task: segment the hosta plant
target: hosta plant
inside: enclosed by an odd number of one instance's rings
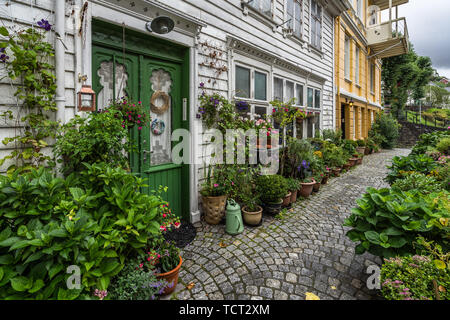
[[[368,188],[367,192],[362,198],[357,200],[358,206],[352,210],[352,215],[346,219],[344,225],[353,228],[346,234],[352,241],[357,242],[356,253],[361,254],[367,251],[375,255],[386,257],[401,256],[416,253],[411,243],[420,235],[435,241],[446,249],[449,245],[450,193],[446,191],[424,195],[417,191],[405,192],[395,189],[380,189]]]

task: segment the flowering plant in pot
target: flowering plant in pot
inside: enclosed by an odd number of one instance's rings
[[[313,188],[316,182],[312,176],[312,172],[310,169],[310,163],[305,160],[303,160],[300,164],[297,169],[299,173],[300,183],[301,184],[300,195],[305,198],[309,197],[312,194]]]
[[[261,175],[256,178],[256,190],[265,206],[265,210],[267,213],[275,215],[279,213],[284,198],[288,192],[288,185],[285,178],[279,175]]]
[[[253,183],[247,183],[241,187],[240,201],[243,205],[242,207],[243,219],[247,224],[252,225],[257,225],[261,222],[263,209],[258,205],[260,200],[259,194],[255,191],[253,187]]]
[[[204,212],[205,216],[205,220],[207,223],[215,225],[220,223],[225,214],[226,201],[229,188],[228,182],[226,180],[226,176],[220,168],[216,168],[212,169],[211,164],[208,169],[208,173],[206,177],[205,181],[200,192],[202,197],[202,205]]]
[[[236,109],[240,112],[246,113],[250,111],[250,106],[248,102],[243,100],[239,100],[235,102]]]
[[[297,196],[299,188],[300,190],[301,185],[298,179],[292,178],[288,178],[287,180],[289,191],[290,189],[291,195],[291,203],[295,203],[297,200]]]
[[[164,280],[168,283],[166,287],[161,294],[166,295],[173,292],[178,282],[179,273],[182,263],[182,258],[180,255],[180,249],[176,247],[174,243],[167,241],[162,237],[158,237],[152,240],[150,244],[151,250],[150,248],[144,256],[140,256],[141,262],[138,268],[154,268],[154,273],[157,279]]]
[[[121,113],[123,118],[122,123],[122,127],[130,129],[137,127],[139,131],[150,122],[150,119],[145,111],[141,101],[139,101],[136,103],[129,101],[125,98],[120,99],[122,100],[118,100],[112,103],[105,111],[112,110],[116,110]]]
[[[363,154],[365,154],[365,152],[366,146],[365,141],[360,139],[361,140],[357,140],[357,144],[358,146],[356,148],[356,152]]]
[[[314,179],[316,183],[314,184],[313,188],[313,192],[318,192],[323,181],[325,177],[325,174],[322,172],[316,172],[313,176]]]
[[[265,139],[267,140],[266,146],[271,147],[272,136],[276,136],[278,133],[278,131],[274,129],[271,122],[263,118],[260,118],[255,121],[254,125],[254,129],[255,129],[258,136],[257,140],[257,144],[258,146],[263,145],[259,142]],[[262,136],[259,136],[261,132]]]

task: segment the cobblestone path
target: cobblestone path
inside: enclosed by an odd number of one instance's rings
[[[380,259],[367,253],[361,256],[353,254],[355,245],[345,235],[348,228],[342,226],[344,219],[350,215],[350,209],[356,205],[356,201],[365,191],[367,187],[381,188],[385,186],[386,166],[391,158],[397,155],[408,155],[409,149],[395,149],[367,156],[363,159],[363,165],[358,166],[337,178],[333,178],[316,194],[312,195],[309,199],[297,202],[292,212],[281,220],[264,216],[264,222],[260,227],[252,228],[246,227],[244,233],[237,236],[226,235],[224,225],[212,226],[202,222],[196,224],[197,238],[183,250],[182,255],[184,260],[177,290],[169,299],[240,299],[304,300],[306,292],[314,293],[323,300],[332,299],[374,299],[375,292],[366,288],[367,266],[381,263]]]

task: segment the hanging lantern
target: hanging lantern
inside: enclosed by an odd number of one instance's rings
[[[87,85],[83,85],[81,89],[78,93],[78,111],[95,111],[96,103],[96,95],[91,86]]]

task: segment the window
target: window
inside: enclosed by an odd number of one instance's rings
[[[369,16],[369,23],[368,21],[369,26],[378,24],[378,21],[379,7],[375,6],[371,6],[368,8]]]
[[[363,18],[362,19],[362,14],[363,8],[362,7],[363,5],[362,0],[357,0],[356,3],[357,4],[356,9],[356,13],[358,17],[362,20]]]
[[[314,101],[314,106],[316,109],[320,109],[321,107],[321,91],[319,90],[315,90]]]
[[[289,24],[289,28],[293,31],[293,33],[296,37],[301,38],[302,32],[302,0],[287,0],[287,20],[290,20]]]
[[[283,101],[284,98],[283,93],[283,79],[278,78],[274,78],[274,97],[273,95],[274,100]]]
[[[313,108],[314,106],[314,90],[312,88],[308,88],[307,93],[307,107],[309,108]]]
[[[272,15],[272,0],[252,0],[247,2],[250,6],[263,14],[269,17],[273,16]]]
[[[264,73],[260,73],[262,72],[255,71],[254,88],[255,86],[255,97],[253,97],[257,100],[261,100],[266,101],[267,99],[267,75]]]
[[[286,81],[286,103],[295,97],[294,92],[294,83],[289,81]]]
[[[375,64],[372,62],[370,62],[370,89],[371,93],[374,93],[375,91]]]
[[[237,97],[246,98],[250,98],[250,69],[245,68],[238,66],[236,66],[236,86],[235,88]]]
[[[350,39],[347,35],[345,38],[345,62],[344,60],[345,66],[344,64],[345,72],[345,77],[346,79],[350,79]]]
[[[356,47],[355,58],[355,80],[356,84],[359,84],[360,80],[360,48],[358,47]]]
[[[322,8],[315,0],[311,0],[311,45],[319,49],[321,49],[322,26]]]
[[[304,86],[299,84],[297,84],[296,87],[297,92],[296,97],[296,104],[302,106],[303,106],[304,102]]]

